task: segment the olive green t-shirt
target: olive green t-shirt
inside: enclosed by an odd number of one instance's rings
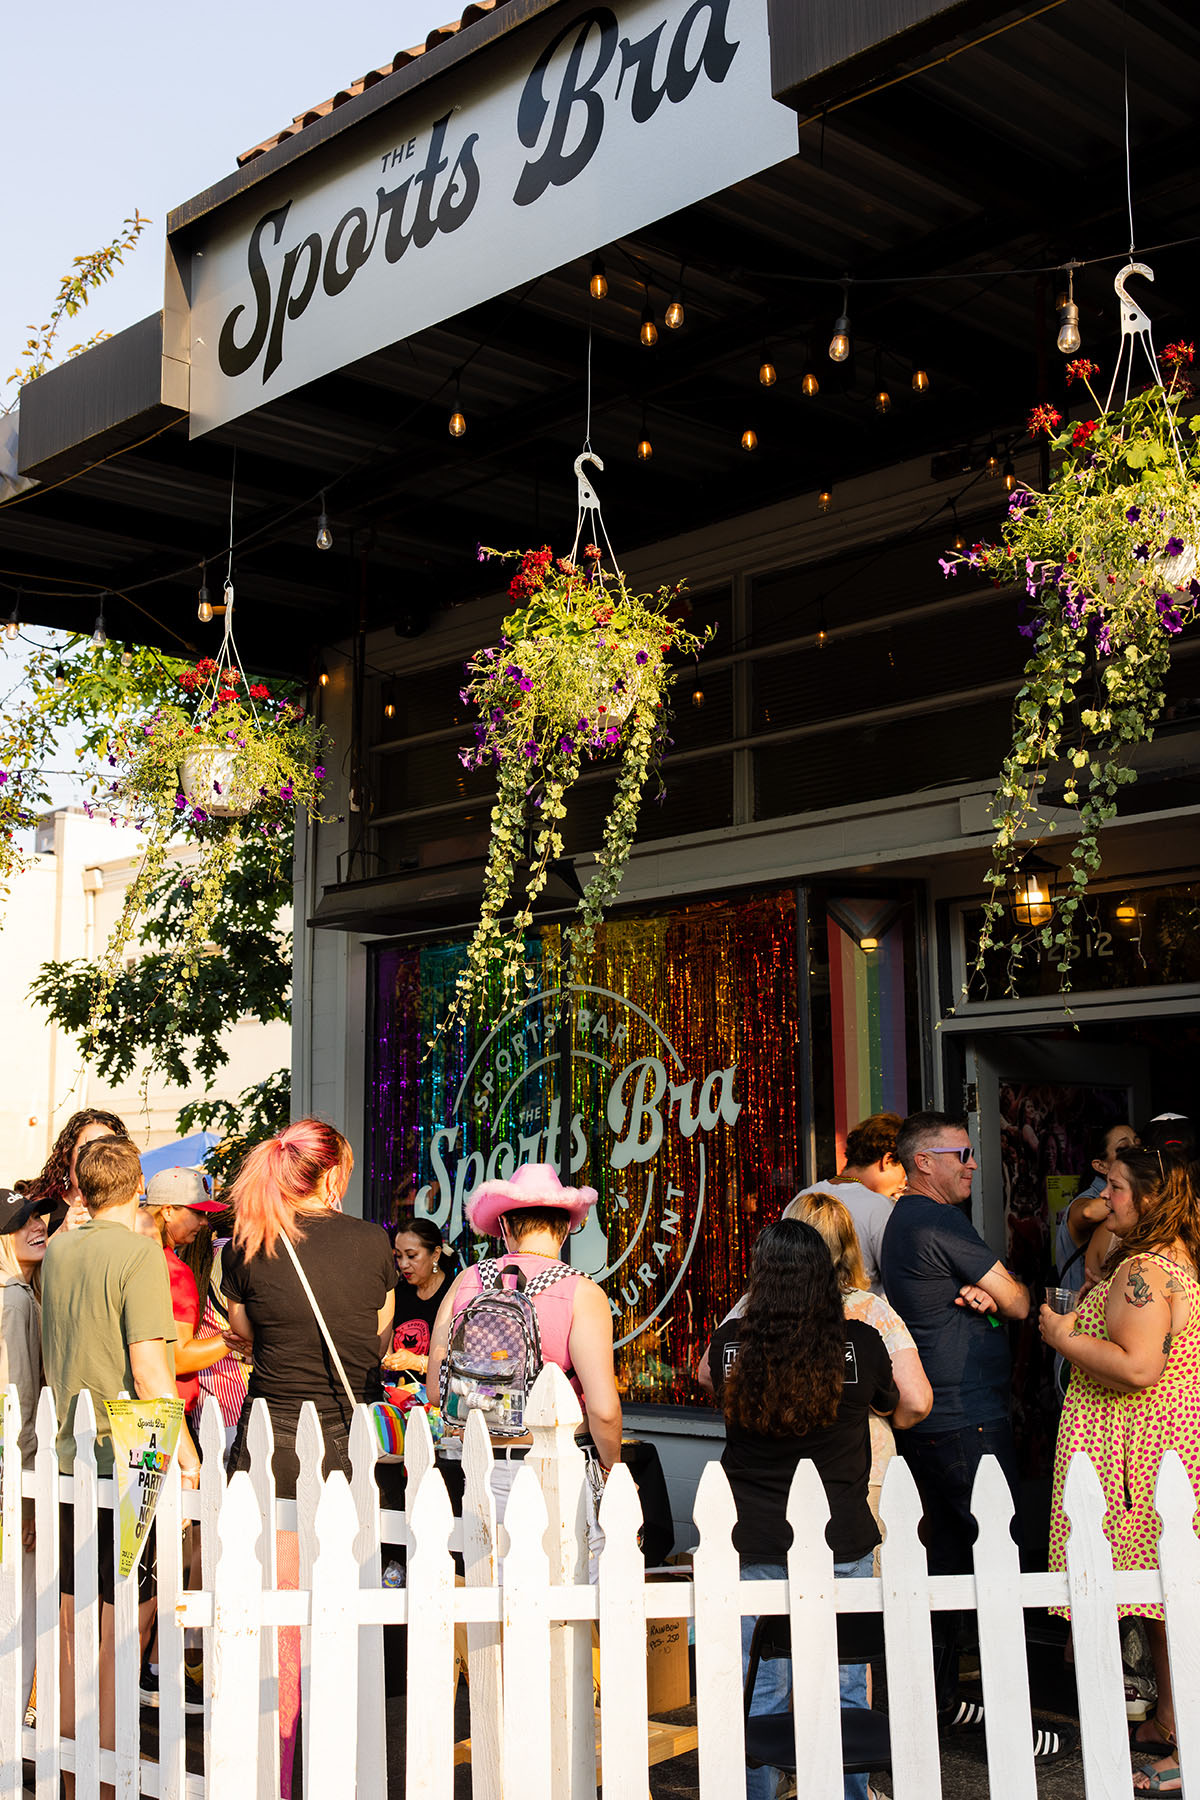
[[[72,1474],[75,1455],[73,1428],[76,1398],[85,1386],[91,1393],[96,1414],[96,1457],[98,1473],[104,1478],[112,1474],[113,1452],[105,1400],[136,1394],[128,1344],[163,1338],[166,1342],[169,1364],[173,1373],[176,1332],[165,1257],[158,1242],[102,1215],[73,1230],[56,1232],[49,1242],[43,1266],[42,1317],[43,1363],[46,1383],[52,1388],[59,1422],[57,1445],[61,1473]]]

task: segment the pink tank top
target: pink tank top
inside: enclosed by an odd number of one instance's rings
[[[533,1296],[532,1304],[537,1317],[543,1361],[556,1363],[567,1374],[578,1397],[582,1400],[582,1388],[571,1366],[569,1344],[576,1292],[583,1277],[576,1271],[570,1271],[549,1288]],[[455,1295],[453,1319],[457,1319],[481,1289],[479,1265],[472,1265],[464,1273]],[[528,1278],[543,1272],[551,1259],[537,1255],[516,1253],[497,1259],[501,1268],[519,1267]]]

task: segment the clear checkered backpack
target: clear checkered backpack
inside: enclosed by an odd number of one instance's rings
[[[532,1299],[572,1272],[565,1264],[556,1263],[528,1278],[521,1268],[487,1259],[478,1265],[481,1287],[455,1320],[440,1375],[440,1401],[445,1424],[462,1428],[472,1410],[481,1410],[492,1436],[524,1436],[526,1397],[543,1365],[539,1325]],[[515,1278],[512,1287],[505,1285],[507,1275]]]

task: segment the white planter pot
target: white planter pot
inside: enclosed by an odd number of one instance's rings
[[[258,796],[245,778],[238,750],[206,747],[188,752],[181,760],[179,768],[180,787],[190,807],[201,809],[211,817],[228,818],[245,816],[252,808]]]

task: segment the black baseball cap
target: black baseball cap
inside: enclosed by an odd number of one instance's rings
[[[53,1212],[57,1203],[55,1199],[49,1196],[39,1199],[31,1199],[13,1190],[0,1188],[0,1235],[10,1234],[22,1228],[35,1215],[47,1216]]]

